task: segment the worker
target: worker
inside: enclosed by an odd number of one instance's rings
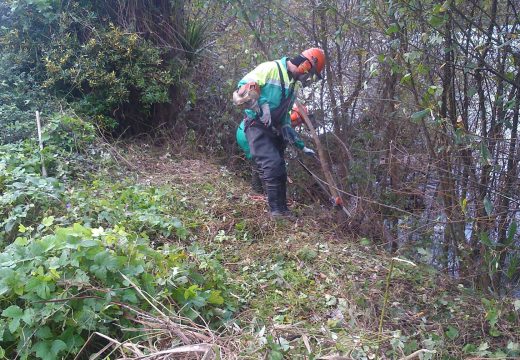
[[[265,194],[264,186],[263,183],[258,166],[255,161],[253,161],[250,151],[249,145],[245,133],[245,120],[242,120],[236,131],[236,139],[237,143],[243,152],[247,160],[251,165],[251,187],[253,191],[258,194]],[[296,104],[294,104],[290,114],[291,125],[294,129],[305,122]],[[303,141],[298,137],[296,136],[295,146],[302,151],[305,147]],[[308,114],[307,108],[303,105],[304,114]],[[308,153],[313,152],[312,150],[308,149]]]
[[[293,217],[287,206],[286,188],[287,184],[287,176],[284,155],[285,147],[288,143],[298,147],[303,145],[297,134],[291,126],[289,111],[293,105],[299,87],[307,85],[314,80],[321,79],[321,74],[324,68],[326,59],[323,50],[318,48],[310,48],[295,57],[266,62],[259,65],[238,82],[238,88],[233,95],[233,102],[237,105],[245,108],[244,129],[252,157],[256,164],[264,182],[270,214],[273,218],[282,217]],[[314,151],[303,146],[302,151],[313,156]]]

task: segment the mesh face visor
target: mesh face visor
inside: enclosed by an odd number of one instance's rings
[[[310,72],[312,81],[315,81],[315,78],[319,80],[322,80],[322,76],[321,75],[317,70],[315,63],[311,60],[308,61],[312,64],[312,66]]]

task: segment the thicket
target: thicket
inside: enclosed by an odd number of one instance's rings
[[[517,293],[520,271],[518,227],[519,184],[518,143],[520,45],[519,40],[518,4],[513,1],[444,1],[417,0],[396,2],[378,1],[312,1],[305,7],[267,1],[241,1],[237,5],[242,22],[233,27],[239,39],[242,30],[248,32],[251,40],[246,49],[236,42],[229,45],[228,63],[254,58],[257,62],[286,55],[310,45],[323,47],[328,59],[325,80],[300,94],[300,98],[311,110],[328,156],[320,160],[330,162],[336,184],[352,216],[342,222],[345,231],[366,236],[392,252],[429,263],[474,287],[492,293],[505,295]],[[298,165],[291,169],[294,178],[303,179],[298,190],[305,198],[324,199],[305,175],[297,177]]]

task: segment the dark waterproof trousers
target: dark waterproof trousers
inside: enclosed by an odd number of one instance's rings
[[[262,179],[261,173],[256,162],[252,159],[250,160],[251,166],[251,187],[253,191],[259,194],[265,194],[265,188],[264,183]]]
[[[287,175],[284,157],[285,145],[282,136],[274,134],[271,130],[266,128],[261,125],[254,124],[246,127],[246,135],[250,148],[251,154],[258,167],[264,181],[266,193],[271,212],[287,212],[286,187]]]

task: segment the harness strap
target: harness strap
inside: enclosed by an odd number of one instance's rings
[[[295,83],[290,84],[289,89],[289,94],[286,93],[285,83],[282,70],[280,65],[278,61],[274,61],[278,69],[280,81],[282,96],[280,103],[276,108],[271,110],[271,116],[276,126],[279,126],[278,122],[281,118],[288,110],[290,100],[294,91]],[[246,118],[245,125],[245,132],[251,126],[255,126],[261,128],[267,132],[271,136],[276,137],[280,135],[272,131],[275,129],[269,129],[259,122],[258,121],[258,114],[254,119]]]

